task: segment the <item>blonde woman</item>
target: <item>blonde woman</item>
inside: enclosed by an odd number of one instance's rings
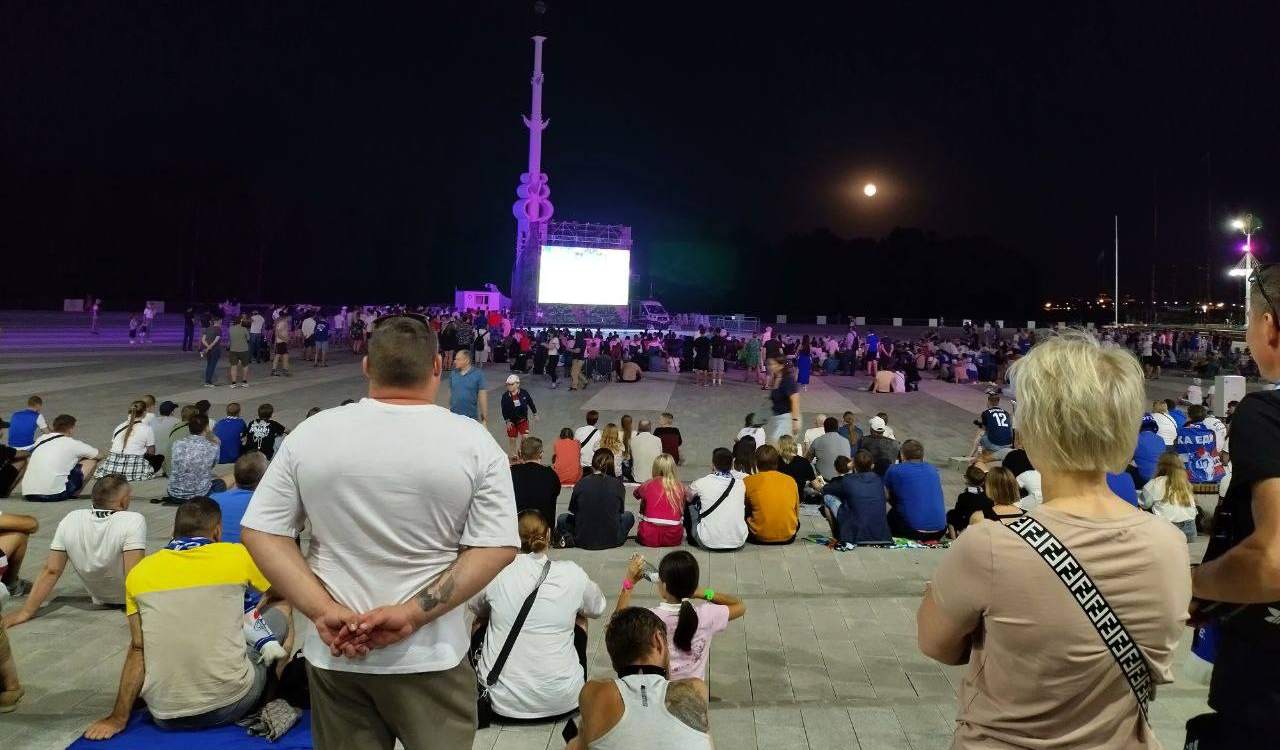
[[[1081,747],[1134,748],[1159,747],[1159,742],[1145,716],[1151,685],[1173,681],[1172,658],[1184,631],[1191,592],[1187,543],[1171,525],[1126,503],[1108,489],[1106,473],[1123,471],[1133,454],[1144,406],[1145,384],[1141,366],[1131,353],[1080,332],[1070,332],[1039,344],[1013,366],[1010,376],[1018,383],[1018,406],[1013,422],[1031,462],[1043,475],[1043,504],[1010,524],[980,523],[969,527],[949,548],[926,589],[917,617],[918,643],[923,654],[949,665],[969,664],[961,685],[954,748],[1025,747],[1054,748]]]
[[[1194,492],[1181,457],[1175,452],[1165,452],[1159,457],[1155,475],[1143,488],[1140,495],[1141,506],[1172,523],[1182,531],[1189,543],[1198,537],[1195,521],[1197,509],[1194,498]]]
[[[624,445],[621,438],[621,433],[617,424],[613,423],[607,423],[601,435],[599,449],[609,450],[614,455],[614,465],[620,475],[623,464],[624,454]]]
[[[676,462],[670,454],[662,453],[653,461],[652,478],[635,489],[633,494],[640,502],[639,523],[637,529],[637,541],[641,546],[658,547],[679,546],[683,539],[683,528],[682,523],[686,493],[685,488],[676,475]]]
[[[975,512],[971,515],[969,523],[974,524],[984,519],[1007,524],[1023,515],[1023,511],[1017,504],[1021,498],[1017,481],[1011,471],[998,465],[987,472],[983,482],[985,496],[991,500],[991,506]]]
[[[797,490],[802,500],[806,495],[806,491],[809,487],[809,483],[816,479],[813,464],[803,456],[799,455],[795,438],[790,435],[782,435],[778,441],[778,448],[780,459],[778,470],[794,479],[797,485]]]
[[[164,457],[155,454],[155,438],[152,428],[144,421],[147,411],[147,402],[140,400],[131,402],[126,420],[117,426],[113,432],[110,451],[106,459],[99,463],[92,478],[99,479],[109,473],[121,474],[130,482],[147,480],[152,478],[163,464]]]

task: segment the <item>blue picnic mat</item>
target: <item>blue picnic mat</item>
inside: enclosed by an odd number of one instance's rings
[[[263,750],[269,748],[276,750],[311,750],[313,746],[310,728],[309,711],[304,711],[297,724],[284,736],[274,743],[262,738],[249,735],[245,729],[234,725],[202,730],[164,730],[156,726],[145,709],[133,713],[124,731],[109,740],[91,741],[81,737],[69,746],[67,750],[163,750],[167,748],[178,750]]]

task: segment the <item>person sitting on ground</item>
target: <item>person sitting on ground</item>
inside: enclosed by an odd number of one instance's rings
[[[16,449],[6,445],[0,445],[0,498],[5,498],[9,496],[11,491],[19,484],[26,470],[27,459],[30,455],[28,451]]]
[[[841,544],[866,545],[891,545],[893,541],[886,520],[886,498],[883,480],[874,470],[874,459],[867,450],[859,450],[851,461],[843,456],[836,459],[837,470],[843,473],[823,487],[824,514],[833,525],[833,535]],[[851,467],[856,473],[849,473]]]
[[[1140,506],[1169,521],[1184,534],[1188,543],[1195,541],[1198,535],[1195,522],[1197,511],[1192,484],[1189,480],[1187,470],[1178,454],[1173,452],[1166,452],[1160,456],[1155,475],[1142,489],[1140,495]]]
[[[596,451],[592,460],[592,473],[585,476],[574,486],[567,513],[560,514],[556,522],[556,530],[561,539],[572,538],[574,546],[595,550],[614,548],[623,544],[635,523],[635,516],[625,509],[625,487],[616,474],[613,452],[602,448]]]
[[[151,422],[151,426],[155,440],[155,452],[164,457],[160,471],[166,475],[171,463],[170,457],[173,438],[173,434],[180,425],[180,417],[173,413],[179,408],[175,402],[167,400],[158,405],[158,415]]]
[[[953,748],[1053,746],[1146,748],[1160,744],[1135,699],[1135,687],[1172,681],[1174,656],[1185,629],[1191,590],[1186,539],[1167,522],[1117,501],[1106,485],[1106,473],[1120,470],[1133,454],[1145,387],[1142,369],[1132,354],[1082,333],[1059,335],[1036,346],[1010,369],[1019,387],[1015,425],[1033,464],[1044,476],[1045,503],[1007,528],[995,523],[974,524],[953,543],[934,572],[917,614],[917,636],[922,653],[947,665],[969,664],[961,687]],[[1121,664],[1129,664],[1137,682],[1131,684]],[[1132,648],[1137,658],[1124,658]]]
[[[609,450],[614,455],[614,465],[619,477],[624,476],[623,467],[623,462],[625,458],[625,447],[623,443],[621,428],[616,424],[611,422],[606,424],[601,433],[599,444],[599,449]]]
[[[1002,467],[994,467],[986,473],[984,484],[984,494],[991,502],[991,507],[986,507],[973,511],[968,522],[972,524],[984,519],[1008,524],[1025,514],[1017,504],[1020,497],[1016,480],[1009,470]]]
[[[561,489],[561,480],[553,469],[542,464],[543,456],[543,443],[541,439],[533,436],[525,436],[521,442],[517,462],[511,466],[511,472],[517,514],[527,510],[538,511],[548,522],[556,516],[556,505]]]
[[[776,448],[766,444],[757,448],[755,454],[756,473],[744,479],[749,541],[756,544],[789,544],[793,542],[799,527],[799,495],[794,481],[788,476],[778,471],[780,456]]]
[[[757,447],[764,445],[767,441],[767,437],[762,425],[758,422],[756,412],[745,414],[744,421],[744,427],[739,431],[735,437],[735,441],[739,441],[745,438],[751,438],[755,443]]]
[[[573,485],[582,477],[581,454],[582,447],[574,437],[573,429],[565,427],[560,430],[559,438],[554,444],[552,465],[562,485]]]
[[[877,393],[884,394],[894,392],[894,386],[896,378],[896,373],[892,368],[892,363],[886,363],[879,368],[874,377],[871,386],[867,389]]]
[[[0,713],[8,713],[14,711],[25,693],[20,682],[15,661],[5,628],[0,625]]]
[[[885,437],[891,440],[896,440],[896,435],[893,428],[888,423],[888,415],[886,411],[881,411],[876,414],[876,416],[885,423],[883,433]]]
[[[47,432],[49,428],[42,413],[43,401],[39,395],[33,395],[28,398],[26,408],[14,412],[11,416],[8,423],[8,445],[13,448],[21,450],[28,450],[40,436]]]
[[[825,433],[824,425],[827,418],[826,414],[819,413],[813,416],[813,426],[806,430],[803,435],[801,441],[801,447],[803,452],[807,455],[815,440]],[[842,429],[841,434],[847,438]]]
[[[512,374],[505,379],[506,388],[500,398],[500,406],[509,442],[509,455],[516,455],[518,439],[529,434],[530,421],[537,418],[537,408],[527,390],[523,389],[518,375]]]
[[[263,403],[257,409],[258,418],[249,423],[245,433],[244,450],[261,451],[268,460],[273,458],[281,439],[287,432],[286,428],[281,424],[273,419],[274,409],[273,405],[269,403]]]
[[[808,458],[814,461],[817,473],[822,476],[826,482],[838,476],[835,466],[836,458],[842,456],[848,458],[852,456],[850,439],[839,434],[840,423],[833,417],[829,417],[823,423],[824,434],[812,443],[808,452]]]
[[[883,417],[875,416],[868,421],[869,433],[862,441],[862,447],[872,453],[876,473],[884,477],[889,468],[899,457],[901,450],[901,445],[895,440],[886,436],[887,424]]]
[[[945,508],[940,477],[937,468],[925,462],[923,445],[914,439],[903,442],[901,452],[902,462],[889,467],[884,479],[889,498],[888,524],[892,534],[896,537],[922,541],[933,541],[941,538],[946,532]]]
[[[585,424],[577,429],[573,435],[579,444],[580,448],[581,473],[585,476],[591,473],[595,453],[600,446],[602,435],[602,428],[598,426],[599,414],[597,410],[589,410],[585,416]]]
[[[633,491],[633,496],[640,501],[637,534],[637,544],[650,547],[667,547],[680,545],[683,540],[683,527],[684,507],[687,491],[677,477],[674,459],[667,454],[659,454],[652,464],[651,477]]]
[[[745,474],[732,471],[734,458],[730,450],[719,446],[712,453],[712,473],[692,482],[686,506],[685,530],[690,543],[701,548],[718,551],[738,550],[746,543],[748,528],[745,521]]]
[[[221,542],[221,515],[218,503],[204,496],[182,503],[175,515],[173,538],[165,548],[139,561],[125,580],[125,608],[131,637],[112,714],[92,723],[84,734],[87,739],[105,740],[123,731],[139,696],[145,701],[153,720],[160,728],[194,730],[235,723],[259,708],[268,687],[268,664],[264,656],[292,653],[291,606],[277,598],[243,546]],[[274,647],[261,650],[246,642],[244,602],[248,588],[264,593],[256,611],[274,636]],[[274,660],[277,678],[288,658]]]
[[[632,383],[639,382],[642,378],[640,365],[628,358],[621,361],[619,365],[619,373],[618,382],[623,383]]]
[[[1013,446],[1013,432],[1011,416],[1000,406],[1001,396],[996,392],[987,392],[987,407],[973,424],[980,428],[974,442],[974,448],[971,455],[977,457],[981,455],[980,451],[991,455],[998,459]]]
[[[714,635],[725,630],[730,621],[741,618],[746,613],[746,606],[739,598],[707,588],[699,589],[699,565],[694,555],[684,549],[667,553],[658,564],[656,585],[660,603],[651,609],[666,625],[669,657],[668,678],[675,680],[694,678],[705,682],[711,642]],[[646,562],[642,555],[632,555],[614,613],[628,609],[634,584],[646,579]]]
[[[744,436],[735,441],[732,451],[733,457],[733,470],[746,476],[758,473],[755,461],[755,452],[757,445],[755,439],[749,436]]]
[[[841,423],[838,429],[838,433],[843,437],[847,439],[850,445],[850,456],[860,448],[864,433],[858,426],[856,422],[856,415],[851,411],[845,411],[842,416]],[[885,431],[886,435],[892,438],[891,430],[886,426]],[[825,432],[825,426],[822,431]],[[825,417],[823,421],[825,425]]]
[[[678,465],[683,463],[680,451],[682,444],[682,437],[679,429],[674,426],[674,416],[670,413],[662,413],[659,418],[659,426],[654,429],[654,435],[662,441],[662,452],[672,456]]]
[[[79,576],[93,603],[100,606],[124,607],[125,599],[125,581],[130,571],[143,558],[146,548],[147,524],[144,515],[128,510],[132,493],[128,481],[119,475],[109,474],[94,484],[92,508],[74,509],[60,521],[55,531],[44,566],[21,610],[2,618],[4,626],[12,628],[36,617],[41,606],[50,596],[69,561]],[[12,514],[2,514],[0,518],[0,530]],[[4,545],[4,533],[0,531],[0,550]]]
[[[608,604],[600,588],[577,563],[566,560],[551,561],[546,553],[551,544],[551,533],[546,519],[538,511],[526,509],[518,513],[521,553],[467,604],[474,616],[470,653],[478,655],[473,664],[481,684],[486,686],[527,596],[538,589],[515,643],[494,682],[486,687],[493,717],[485,717],[485,705],[480,706],[481,727],[486,726],[486,719],[557,720],[577,712],[577,698],[586,680],[587,620],[602,617]]]
[[[1156,400],[1152,402],[1151,415],[1157,426],[1158,435],[1164,442],[1167,447],[1173,447],[1177,436],[1178,425],[1174,418],[1169,414],[1169,404],[1163,400]]]
[[[86,477],[92,476],[101,457],[98,449],[73,438],[77,420],[71,415],[62,414],[53,419],[51,432],[43,436],[31,447],[21,485],[21,493],[26,500],[33,502],[58,501],[77,497],[84,484]]]
[[[189,404],[181,407],[177,423],[170,428],[165,443],[164,461],[162,467],[162,473],[167,477],[172,473],[172,446],[175,441],[180,440],[189,434],[188,425],[191,418],[200,411],[196,404]],[[162,442],[157,438],[157,447]]]
[[[586,683],[579,695],[581,731],[567,746],[567,750],[586,750],[593,748],[678,748],[682,750],[710,750],[711,744],[707,684],[698,679],[669,681],[670,648],[666,625],[652,610],[630,606],[614,613],[606,629],[605,639],[612,666],[619,677],[614,680],[594,680]]]
[[[975,513],[981,514],[994,504],[985,491],[987,472],[975,464],[971,464],[967,467],[964,477],[966,486],[957,497],[953,508],[946,512],[946,519],[948,527],[948,536],[954,538],[966,529]]]
[[[167,488],[167,496],[177,502],[224,491],[226,487],[225,481],[214,474],[213,469],[217,465],[219,446],[207,437],[208,417],[202,414],[195,414],[188,423],[189,435],[173,443],[172,469]]]
[[[1178,429],[1182,429],[1189,421],[1189,415],[1185,408],[1187,405],[1183,402],[1179,402],[1172,399],[1165,399],[1168,414],[1174,421]]]
[[[212,430],[219,440],[219,464],[233,463],[239,458],[248,430],[246,422],[240,417],[241,407],[239,403],[231,402],[226,407],[226,416],[215,423]]]
[[[222,542],[237,543],[241,541],[241,522],[250,501],[268,466],[268,462],[264,454],[258,451],[250,451],[239,457],[234,466],[234,487],[224,491],[211,493],[210,497],[220,505],[223,523]]]
[[[1190,481],[1194,484],[1218,484],[1225,472],[1218,455],[1220,447],[1215,431],[1204,423],[1209,411],[1202,405],[1197,404],[1188,407],[1188,421],[1179,428],[1175,444],[1176,449],[1184,464]]]
[[[99,463],[93,475],[93,479],[100,479],[108,473],[120,474],[130,481],[143,481],[151,479],[163,465],[164,457],[155,454],[155,439],[151,427],[145,424],[146,402],[141,399],[131,402],[126,421],[117,426],[113,432],[110,450],[105,460]]]
[[[1160,456],[1168,449],[1158,434],[1158,424],[1152,415],[1148,414],[1143,417],[1139,430],[1139,435],[1131,465],[1131,473],[1135,475],[1135,485],[1140,489],[1154,477]]]
[[[5,594],[16,597],[28,594],[32,588],[30,582],[20,578],[20,570],[28,549],[30,537],[39,530],[39,521],[32,516],[8,512],[0,512],[0,581],[6,590],[0,593],[0,599]]]
[[[645,482],[653,476],[652,469],[656,458],[663,453],[663,443],[661,439],[652,433],[652,423],[646,419],[641,419],[638,424],[637,433],[630,439],[630,447],[632,462],[632,477],[637,482]]]
[[[778,440],[778,448],[780,459],[779,470],[793,479],[796,483],[798,492],[802,502],[809,498],[813,498],[816,503],[816,491],[811,485],[817,476],[811,460],[798,454],[795,437],[783,434]]]

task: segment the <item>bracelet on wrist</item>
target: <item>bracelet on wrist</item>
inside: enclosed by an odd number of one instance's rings
[[[706,588],[703,592],[703,597],[707,602],[712,602],[715,596],[715,591],[710,588]]]
[[[622,584],[623,590],[629,591],[633,589],[634,583],[630,578],[624,578]]]

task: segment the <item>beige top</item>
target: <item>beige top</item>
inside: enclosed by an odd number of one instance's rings
[[[999,523],[977,523],[960,536],[937,569],[932,585],[936,602],[953,621],[975,630],[968,672],[961,686],[954,748],[1160,748],[1160,742],[1142,720],[1135,698],[1122,672],[1079,606],[1050,568],[1018,534]],[[1042,506],[1030,514],[1056,535],[1089,574],[1147,658],[1155,684],[1172,682],[1172,657],[1184,630],[1191,593],[1188,553],[1184,535],[1165,520],[1137,510],[1120,518],[1099,520],[1073,516]]]

